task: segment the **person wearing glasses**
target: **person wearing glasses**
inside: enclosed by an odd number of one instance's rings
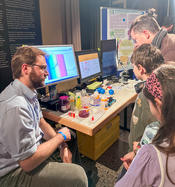
[[[135,19],[131,25],[129,32],[130,37],[131,37],[134,42],[135,48],[137,48],[141,45],[146,43],[147,44],[151,44],[157,47],[161,52],[164,58],[165,62],[170,61],[175,61],[175,52],[174,54],[175,48],[175,34],[169,34],[166,29],[162,29],[159,25],[156,19],[154,9],[150,9],[148,13],[146,13],[143,15],[139,16]]]
[[[61,129],[57,132],[44,120],[37,97],[36,89],[43,86],[45,80],[48,75],[44,52],[34,47],[25,46],[18,48],[11,61],[11,65],[14,81],[9,84],[0,94],[0,109],[1,107],[0,117],[0,186],[20,187],[25,186],[31,187],[46,186],[58,187],[67,186],[78,186],[87,187],[88,185],[87,177],[84,170],[81,166],[72,163],[73,156],[66,143],[71,140],[70,130],[65,127]],[[61,158],[63,163],[58,162],[58,160],[55,161],[52,157],[55,151],[59,152]],[[59,147],[60,151],[57,151]]]

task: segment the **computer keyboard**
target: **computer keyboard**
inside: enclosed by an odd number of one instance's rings
[[[86,87],[89,89],[90,90],[94,90],[99,87],[101,86],[102,82],[94,81],[96,82],[94,82]]]

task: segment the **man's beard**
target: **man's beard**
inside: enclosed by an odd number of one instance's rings
[[[29,76],[31,84],[33,88],[37,89],[37,88],[45,86],[44,85],[44,83],[42,82],[44,82],[42,78],[40,77],[42,76],[38,76],[32,68],[32,70],[30,74],[30,78]]]

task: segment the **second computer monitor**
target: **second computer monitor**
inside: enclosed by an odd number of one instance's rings
[[[83,50],[85,51],[81,51],[75,52],[78,66],[80,75],[79,83],[86,83],[91,82],[91,80],[96,78],[100,76],[101,76],[101,68],[99,59],[98,52],[97,50]]]
[[[117,54],[116,45],[116,40],[114,39],[110,39],[112,40],[101,40],[101,53],[100,57],[101,55],[102,71],[102,77],[105,78],[111,77],[113,76],[117,76],[117,69],[116,58]]]

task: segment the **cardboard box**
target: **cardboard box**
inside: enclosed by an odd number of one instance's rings
[[[118,139],[119,135],[119,122],[120,118],[121,117],[117,116],[114,118],[109,122],[100,130],[93,136],[90,136],[77,131],[78,145],[80,153],[94,160],[97,160],[112,144]]]

